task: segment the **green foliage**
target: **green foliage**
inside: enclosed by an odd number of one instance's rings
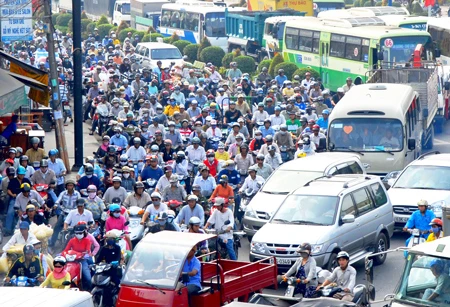
[[[193,62],[192,63],[197,60],[197,57],[199,46],[198,44],[188,44],[183,50],[183,55],[186,55],[188,58],[189,62]]]
[[[278,64],[275,68],[275,73],[277,73],[279,69],[283,69],[288,80],[292,80],[292,78],[294,75],[294,73],[298,68],[296,64],[291,62],[285,62]]]
[[[215,66],[219,67],[221,65],[223,57],[225,56],[225,53],[222,48],[215,46],[211,46],[203,49],[200,54],[200,61],[207,63],[210,62]]]
[[[81,22],[81,28],[82,32],[86,32],[87,31],[87,27],[91,22],[91,20],[87,19],[82,19]]]
[[[380,1],[378,2],[377,3],[376,1],[375,6],[382,6],[382,2]]]
[[[109,23],[108,19],[106,15],[102,15],[98,21],[97,22],[97,26],[104,24],[109,24]]]
[[[88,17],[85,11],[82,11],[81,15],[81,19],[88,19]]]
[[[117,28],[116,34],[117,33],[118,33],[125,29],[129,27],[127,23],[124,21],[122,21],[118,27]]]
[[[415,1],[412,4],[412,14],[419,15],[423,13],[423,8],[421,6],[419,2]]]
[[[68,31],[68,27],[66,26],[62,26],[56,25],[55,28],[60,31],[62,31],[60,32],[64,35],[66,35]]]
[[[180,40],[176,41],[172,44],[175,46],[179,49],[182,54],[184,49],[187,45],[192,44],[189,41],[183,40]]]
[[[136,31],[133,35],[133,36],[137,34],[138,36],[139,34],[139,41],[142,41],[143,38],[146,33],[144,32],[146,31]]]
[[[279,52],[273,59],[270,65],[268,73],[270,74],[268,75],[274,76],[275,74],[275,67],[279,64],[284,62],[284,60],[281,54]]]
[[[98,26],[97,25],[99,35],[102,39],[107,35],[109,35],[110,31],[113,26],[110,24],[103,24]]]
[[[57,19],[60,14],[59,13],[55,13],[53,14],[52,15],[52,21],[53,25],[57,25],[56,24]]]
[[[393,2],[392,5],[394,7],[401,7],[401,3],[399,2]]]
[[[252,57],[248,56],[237,56],[239,57],[235,57],[234,60],[237,64],[237,66],[242,72],[243,73],[247,73],[252,74],[255,72],[256,66],[255,60]]]
[[[293,74],[293,76],[298,75],[300,75],[299,76],[301,80],[305,79],[305,74],[310,71],[311,77],[316,79],[320,77],[320,75],[318,72],[311,68],[298,68]]]
[[[171,37],[164,37],[163,40],[164,43],[170,44],[172,39]]]
[[[123,42],[127,36],[128,32],[131,32],[133,35],[137,30],[130,27],[128,27],[123,29],[119,32],[118,32],[117,36],[120,42]]]
[[[268,59],[265,60],[261,61],[258,66],[257,71],[260,73],[261,72],[263,67],[266,67],[268,70],[271,64],[272,60]]]
[[[118,27],[117,26],[113,26],[110,30],[110,34],[113,30],[116,34],[117,33],[117,29]]]
[[[156,42],[158,40],[155,40],[159,37],[165,37],[159,33],[152,33],[150,34],[151,40],[152,42]]]
[[[363,0],[355,0],[354,3],[354,7],[362,7],[364,3]]]
[[[211,45],[209,41],[206,37],[204,37],[201,42],[198,50],[197,57],[199,59],[200,59],[200,55],[201,51],[207,47],[210,47]]]
[[[372,2],[370,1],[366,1],[363,6],[366,7],[371,7],[372,6]]]
[[[96,28],[96,23],[95,23],[91,21],[86,27],[86,32],[88,33],[92,33],[94,32],[94,28]],[[102,38],[103,40],[104,35]]]
[[[233,53],[229,53],[225,54],[225,55],[222,59],[222,66],[226,68],[229,68],[231,61],[232,63],[235,56],[234,55],[234,51]]]
[[[148,34],[145,34],[141,41],[142,42],[150,42],[150,34],[146,33]]]
[[[56,25],[66,27],[68,27],[68,24],[71,19],[72,19],[72,15],[70,14],[61,14],[57,16],[56,21]]]
[[[68,23],[67,27],[69,31],[73,31],[73,19],[70,19]]]

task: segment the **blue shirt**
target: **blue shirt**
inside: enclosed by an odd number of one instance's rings
[[[199,218],[201,221],[200,227],[201,225],[201,228],[204,224],[204,211],[202,207],[198,204],[197,203],[193,210],[188,206],[190,205],[185,205],[181,210],[175,220],[175,222],[179,224],[184,220],[184,224],[188,225],[190,218],[195,216]]]
[[[141,173],[141,177],[142,181],[144,181],[150,178],[157,180],[159,180],[164,174],[163,170],[159,167],[158,167],[155,169],[154,169],[150,166],[148,166],[143,169]]]
[[[229,184],[237,185],[240,183],[241,179],[239,173],[235,170],[231,171],[231,172],[225,169],[223,170],[221,170],[217,177],[217,180],[219,180],[223,174],[228,176]]]
[[[121,134],[117,137],[115,134],[110,140],[110,144],[113,145],[119,146],[123,148],[126,148],[128,144],[128,142],[125,136]]]
[[[434,212],[430,210],[426,210],[425,214],[423,216],[420,211],[421,210],[416,210],[410,217],[408,221],[405,226],[406,228],[411,229],[416,228],[422,231],[431,229],[431,226],[429,226],[430,222],[435,218],[435,216]]]
[[[104,177],[104,174],[102,170],[98,164],[95,164],[94,167],[94,175],[99,178],[99,179]],[[84,175],[84,166],[81,166],[78,173],[80,176]]]
[[[325,120],[322,116],[321,119],[320,117],[316,123],[318,126],[319,124],[319,127],[323,129],[327,129],[328,127],[328,119]]]
[[[260,126],[259,129],[262,133],[262,137],[264,138],[268,135],[270,135],[274,136],[275,134],[275,132],[273,128],[271,127],[270,126],[267,130],[265,126]]]
[[[64,163],[61,159],[57,158],[56,160],[55,158],[55,162],[52,162],[50,158],[48,161],[48,165],[49,169],[53,170],[55,173],[57,179],[57,185],[65,184],[64,183],[64,177],[57,177],[63,172],[67,171],[66,167],[65,167]]]
[[[278,75],[275,77],[275,81],[276,80],[279,87],[281,87],[283,85],[284,81],[287,81],[287,76],[285,75],[282,76]]]
[[[202,289],[201,284],[201,265],[199,260],[195,257],[194,257],[190,260],[186,259],[186,260],[183,267],[183,273],[188,273],[192,271],[193,269],[197,270],[197,274],[193,276],[190,276],[190,281],[185,284],[186,286],[190,284],[191,284],[195,285]]]

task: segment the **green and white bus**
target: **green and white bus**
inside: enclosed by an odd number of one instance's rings
[[[309,67],[319,72],[325,87],[333,91],[344,85],[347,77],[352,77],[356,84],[364,83],[367,77],[366,73],[379,65],[384,68],[403,66],[410,61],[412,53],[418,44],[422,44],[428,50],[433,50],[431,36],[425,31],[420,31],[383,25],[383,21],[376,17],[369,18],[337,19],[325,19],[310,17],[305,17],[301,19],[286,22],[283,43],[283,56],[286,61],[293,62],[299,67]]]

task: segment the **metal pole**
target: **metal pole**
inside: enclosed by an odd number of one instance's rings
[[[64,133],[64,125],[62,115],[62,109],[60,100],[60,96],[58,79],[57,64],[55,54],[55,47],[53,27],[51,17],[51,9],[49,0],[45,0],[43,1],[46,20],[47,28],[47,41],[48,55],[50,70],[50,83],[52,91],[51,106],[54,112],[55,120],[55,134],[57,147],[60,153],[60,158],[63,160],[66,167],[69,171],[69,162],[66,143]]]
[[[71,170],[78,171],[83,164],[83,125],[82,102],[82,60],[81,37],[81,15],[81,0],[72,0],[72,7],[73,35],[73,56],[74,78],[74,86],[73,90],[74,94],[74,134],[75,162]]]

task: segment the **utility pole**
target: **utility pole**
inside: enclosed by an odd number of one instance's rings
[[[73,88],[74,96],[74,135],[75,161],[72,170],[77,171],[83,166],[83,117],[84,115],[82,111],[82,60],[81,37],[81,0],[72,0],[72,12],[73,30],[73,56],[74,78],[74,90]]]
[[[51,14],[50,0],[43,0],[45,19],[47,38],[48,57],[50,69],[50,83],[52,91],[51,94],[51,106],[54,112],[55,122],[55,134],[57,147],[60,153],[60,157],[64,162],[66,168],[70,173],[70,167],[68,155],[66,142],[64,134],[64,126],[62,114],[62,107],[60,101],[60,96],[58,79],[57,64],[55,54],[55,50],[54,35]]]

